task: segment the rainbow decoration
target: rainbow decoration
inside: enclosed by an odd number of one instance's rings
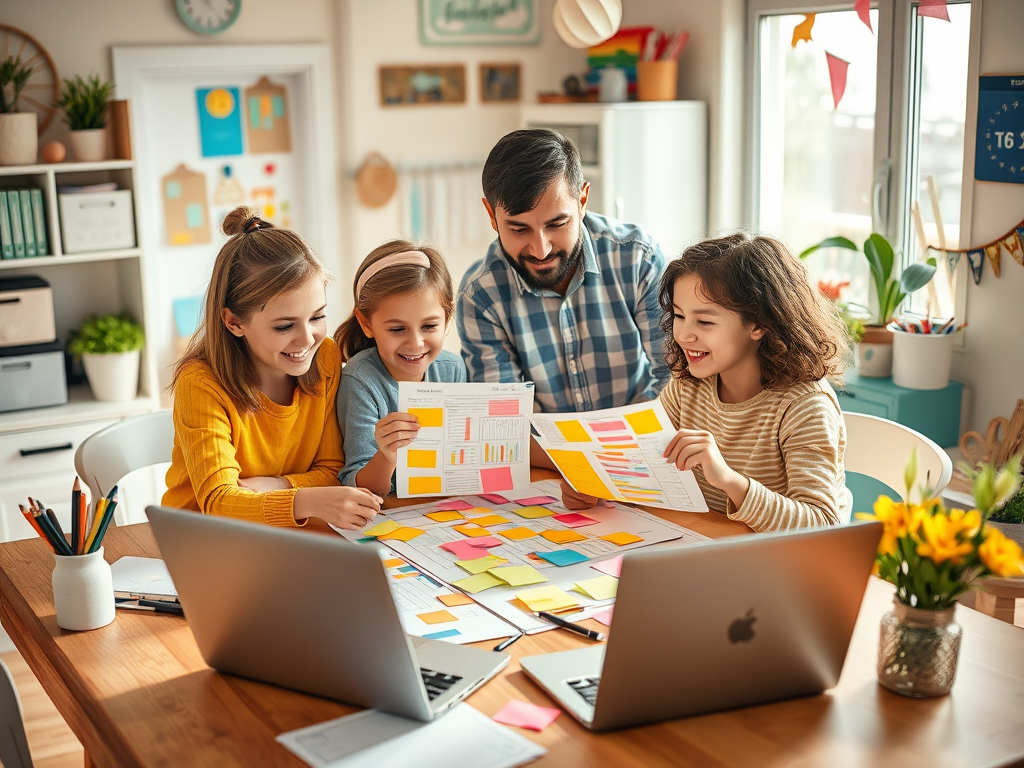
[[[586,79],[591,88],[596,89],[599,81],[599,71],[607,66],[615,66],[623,69],[627,77],[629,94],[636,96],[636,64],[639,60],[648,36],[654,32],[653,27],[634,27],[622,29],[606,41],[589,48],[587,62],[589,69]]]

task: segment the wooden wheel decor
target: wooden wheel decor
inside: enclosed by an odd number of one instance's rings
[[[12,55],[22,58],[22,63],[32,67],[33,71],[19,99],[19,103],[38,114],[38,133],[42,134],[58,111],[56,105],[60,92],[60,80],[55,62],[48,52],[36,38],[22,30],[7,24],[0,23],[0,60]]]

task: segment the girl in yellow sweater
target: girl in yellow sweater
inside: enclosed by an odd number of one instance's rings
[[[314,516],[341,528],[362,528],[379,510],[382,499],[363,489],[342,486],[336,476],[344,463],[335,409],[341,362],[337,346],[326,336],[325,287],[330,277],[308,245],[294,232],[274,228],[243,206],[226,216],[222,231],[231,237],[218,254],[206,297],[203,324],[176,367],[173,378],[175,431],[172,463],[166,478],[165,505],[281,526],[301,525]]]

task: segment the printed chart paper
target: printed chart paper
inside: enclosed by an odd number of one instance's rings
[[[420,429],[414,443],[399,449],[396,478],[398,498],[427,496],[497,493],[529,487],[530,415],[533,410],[533,384],[440,383],[436,382],[399,382],[399,410],[418,416]]]
[[[708,512],[708,507],[692,471],[681,471],[663,458],[663,452],[676,432],[659,400],[625,407],[570,414],[532,414],[532,424],[539,434],[537,439],[569,484],[577,491],[600,498],[691,512]]]

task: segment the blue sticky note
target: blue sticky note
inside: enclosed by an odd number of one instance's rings
[[[176,333],[179,338],[188,338],[197,330],[201,316],[203,305],[203,297],[197,297],[173,299],[173,309]]]
[[[567,549],[562,549],[549,552],[536,552],[535,554],[541,558],[557,566],[561,567],[571,565],[589,560],[589,558],[573,550]]]
[[[179,181],[175,180],[171,180],[166,183],[165,190],[166,199],[171,200],[181,198],[181,185]]]
[[[217,88],[196,88],[196,95],[202,156],[211,157],[243,154],[242,120],[239,90],[237,87],[219,87]]]
[[[434,640],[457,636],[461,634],[457,629],[448,629],[441,631],[435,632],[422,635],[423,638],[428,639],[434,639]]]
[[[366,543],[375,542],[377,539],[373,536],[365,536],[355,540],[359,543]]]
[[[285,110],[284,107],[284,101],[283,97],[279,95],[271,96],[271,102],[273,117],[276,118],[283,118]]]
[[[190,228],[197,228],[202,226],[203,220],[203,206],[199,203],[191,203],[186,205],[186,216],[187,226]]]
[[[402,573],[418,572],[417,567],[409,565],[405,565],[398,568],[397,570]]]

